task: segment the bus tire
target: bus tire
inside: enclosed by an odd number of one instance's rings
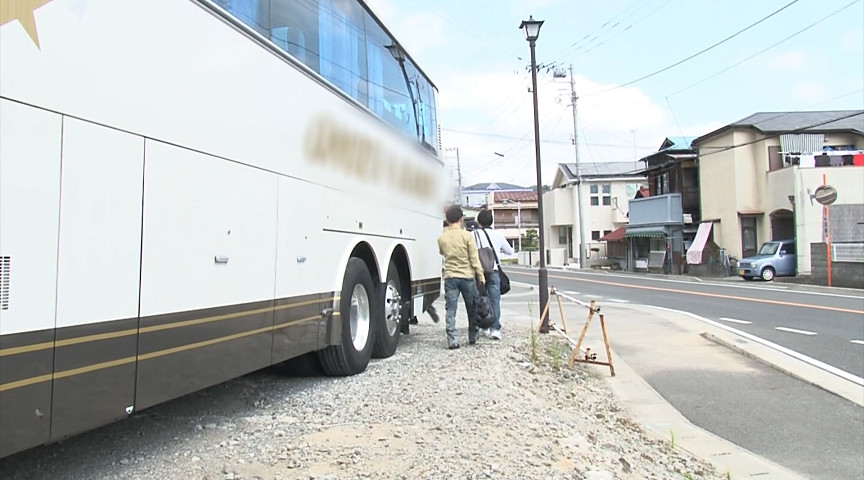
[[[391,261],[388,268],[386,283],[382,285],[378,298],[378,310],[376,316],[375,341],[372,354],[373,358],[388,358],[396,352],[400,337],[400,326],[403,315],[404,297],[403,286],[395,263]]]
[[[331,376],[345,376],[357,374],[365,370],[370,360],[374,341],[373,317],[374,309],[373,303],[375,290],[371,276],[364,262],[357,258],[351,258],[348,262],[345,272],[339,305],[339,316],[337,320],[341,325],[341,336],[339,345],[329,346],[319,352],[319,358],[324,374]]]

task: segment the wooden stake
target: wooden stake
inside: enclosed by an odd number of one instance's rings
[[[595,310],[595,304],[597,303],[593,299],[590,304],[589,313],[588,318],[584,326],[577,342],[577,349],[580,347],[586,335],[589,326],[594,314]]]
[[[604,314],[600,314],[599,317],[605,345],[607,356],[608,365],[610,368],[611,376],[615,377],[615,372],[614,367],[612,361],[611,349],[606,327],[605,322],[605,318]]]
[[[563,332],[567,332],[566,318],[561,298],[560,296],[556,295],[557,301],[558,301],[559,309],[561,316],[563,328]],[[553,291],[554,293],[554,288]]]
[[[550,295],[540,317],[541,320],[539,325],[538,326],[538,333],[543,333],[539,331],[541,329],[543,324],[542,319],[545,318],[548,311],[550,307],[552,298],[552,295]],[[553,286],[552,293],[553,295],[554,293],[554,288]]]

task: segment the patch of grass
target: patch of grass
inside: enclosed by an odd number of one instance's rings
[[[675,432],[672,430],[669,431],[670,435],[670,440],[664,444],[663,449],[667,454],[672,452],[675,449],[676,445],[676,439]]]
[[[539,361],[539,335],[536,328],[534,327],[533,318],[533,302],[529,300],[528,307],[529,313],[529,317],[531,320],[531,325],[529,333],[530,357],[532,363],[537,365]]]
[[[557,339],[553,339],[550,349],[551,363],[553,370],[557,371],[560,370],[561,358],[563,354],[563,347],[560,341],[557,341]]]

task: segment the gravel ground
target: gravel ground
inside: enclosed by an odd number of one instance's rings
[[[270,479],[571,479],[575,480],[648,479],[723,479],[709,464],[643,432],[611,395],[603,380],[607,370],[579,365],[573,370],[565,368],[569,351],[563,339],[555,335],[532,336],[529,330],[507,330],[502,341],[481,338],[477,345],[447,351],[443,325],[425,320],[403,339],[395,357],[371,362],[365,373],[347,378],[291,377],[275,370],[258,372],[139,413],[128,420],[51,445],[34,449],[0,461],[0,477],[7,479]]]

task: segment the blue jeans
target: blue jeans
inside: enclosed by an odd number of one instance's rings
[[[501,285],[500,278],[497,270],[486,276],[486,290],[491,302],[495,320],[491,330],[500,330],[501,326],[500,321],[500,301],[501,295],[500,291]]]
[[[458,304],[458,298],[461,293],[464,302],[469,323],[469,340],[476,340],[479,330],[475,323],[475,299],[478,294],[474,278],[448,278],[444,279],[445,297],[446,321],[446,332],[449,343],[458,343],[456,327],[456,315]]]

